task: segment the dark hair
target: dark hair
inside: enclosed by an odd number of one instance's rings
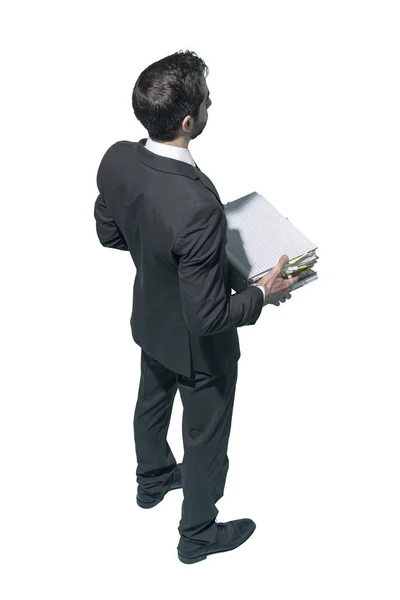
[[[148,132],[149,136],[155,141],[171,141],[175,139],[185,116],[189,115],[195,119],[198,118],[200,105],[204,100],[202,85],[209,72],[207,65],[195,52],[181,50],[148,66],[139,76],[134,87],[132,97],[132,104],[135,115]]]

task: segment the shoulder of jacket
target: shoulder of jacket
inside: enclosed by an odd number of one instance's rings
[[[119,169],[126,164],[129,165],[132,157],[132,149],[136,146],[137,142],[131,142],[123,140],[124,141],[118,141],[113,144],[106,150],[101,159],[99,164],[97,176],[98,180],[103,172],[108,172],[113,171],[115,167]]]
[[[136,146],[137,142],[133,142],[122,140],[123,141],[118,141],[112,144],[105,152],[101,160],[102,163],[106,158],[110,158],[114,156],[114,155],[119,156],[127,150],[132,150]]]
[[[211,231],[219,232],[222,237],[224,234],[224,230],[220,228],[223,223],[223,210],[221,210],[221,206],[199,197],[196,202],[195,200],[181,216],[180,223],[174,239],[173,246],[174,251],[179,241],[179,240],[189,234],[197,233],[200,229],[208,229]]]

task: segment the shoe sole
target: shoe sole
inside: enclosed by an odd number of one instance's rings
[[[178,550],[178,557],[181,562],[185,564],[191,564],[199,562],[206,559],[210,555],[218,553],[226,552],[231,551],[241,546],[244,542],[248,540],[254,532],[256,528],[255,524],[253,528],[250,532],[246,538],[240,542],[237,546],[224,550],[219,550],[213,551],[203,555],[196,557],[190,558],[184,557]]]
[[[140,508],[147,509],[151,508],[155,506],[161,502],[161,501],[165,498],[163,497],[156,501],[152,502],[144,502],[140,500],[136,497],[136,500],[137,504]]]
[[[138,497],[136,497],[136,501],[139,507],[146,509],[151,508],[155,506],[161,502],[164,498],[166,494],[164,496],[152,502],[145,502],[141,501]],[[179,486],[174,486],[169,489],[167,493],[172,490],[177,489],[181,489],[183,485],[177,485]]]

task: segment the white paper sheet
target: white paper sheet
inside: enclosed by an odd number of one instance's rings
[[[264,273],[276,265],[281,255],[286,254],[289,260],[318,247],[295,227],[288,218],[284,217],[279,211],[262,196],[254,192],[224,205],[228,226],[226,251],[228,258],[232,263],[246,279],[251,279]]]

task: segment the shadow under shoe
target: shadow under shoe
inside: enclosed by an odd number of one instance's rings
[[[192,544],[193,548],[190,548],[190,541],[181,537],[178,547],[178,557],[180,561],[186,564],[192,564],[206,559],[208,555],[223,552],[230,551],[238,547],[246,541],[252,534],[256,527],[255,522],[250,519],[245,518],[221,523],[215,522],[215,540],[211,544],[204,546],[196,546]]]

